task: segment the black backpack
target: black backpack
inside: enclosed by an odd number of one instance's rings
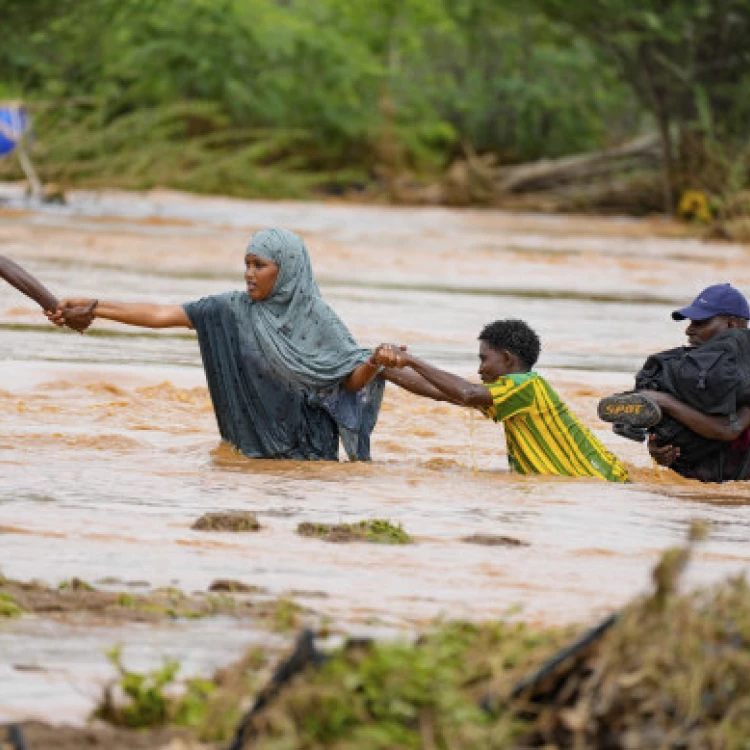
[[[699,347],[679,347],[650,356],[635,377],[636,389],[657,390],[669,393],[681,401],[707,414],[735,419],[740,405],[750,404],[750,330],[732,328],[721,332]],[[660,422],[650,430],[655,436],[659,445],[671,444],[680,447],[680,456],[675,463],[674,470],[688,469],[697,463],[722,452],[722,442],[702,437],[665,414]]]

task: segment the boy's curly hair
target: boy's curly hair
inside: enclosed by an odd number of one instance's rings
[[[495,321],[485,326],[479,335],[478,339],[497,351],[506,350],[518,356],[527,370],[531,369],[538,359],[541,349],[541,344],[538,335],[523,321],[515,319],[508,319]]]

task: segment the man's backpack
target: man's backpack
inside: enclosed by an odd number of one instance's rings
[[[681,401],[708,415],[729,417],[730,422],[736,420],[739,405],[750,404],[750,330],[732,328],[719,333],[699,347],[681,347],[656,354],[649,357],[635,377],[636,389],[657,390],[669,393]],[[651,429],[659,445],[671,444],[680,447],[680,456],[674,466],[678,472],[721,452],[723,445],[720,441],[704,438],[665,414],[659,424]]]

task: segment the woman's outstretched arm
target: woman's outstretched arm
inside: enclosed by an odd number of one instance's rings
[[[4,256],[0,255],[0,277],[38,304],[46,311],[52,311],[57,308],[58,300],[44,285],[15,262]]]
[[[91,306],[94,318],[104,318],[129,325],[148,328],[191,327],[190,321],[182,306],[146,303],[124,303],[101,300],[76,298],[63,300],[59,305],[56,312],[48,316],[51,321],[58,325],[65,325],[70,311],[83,306]]]

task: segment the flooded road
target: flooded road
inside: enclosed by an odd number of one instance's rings
[[[322,291],[364,346],[393,340],[467,377],[476,371],[476,336],[485,323],[501,317],[521,317],[539,332],[544,347],[538,368],[589,427],[629,466],[634,483],[619,487],[593,480],[509,476],[501,427],[461,409],[418,399],[389,385],[374,439],[372,464],[250,461],[220,444],[193,333],[172,331],[146,332],[99,320],[85,336],[52,328],[28,300],[6,285],[0,287],[0,569],[7,577],[56,585],[74,576],[92,582],[109,577],[202,591],[216,578],[231,578],[288,596],[354,631],[416,629],[436,617],[487,619],[510,614],[537,623],[590,622],[647,588],[652,564],[664,548],[682,542],[691,518],[710,520],[713,533],[690,568],[689,583],[701,584],[744,570],[750,561],[750,485],[703,486],[652,466],[644,447],[614,436],[594,414],[598,397],[631,386],[633,373],[649,352],[684,343],[684,327],[668,315],[706,285],[726,280],[750,292],[750,247],[700,242],[668,222],[505,214],[501,212],[253,202],[157,192],[148,195],[71,193],[68,206],[27,210],[15,186],[0,186],[0,251],[26,266],[59,295],[175,303],[241,287],[244,248],[253,230],[281,225],[305,236]],[[108,670],[102,649],[120,641],[139,667],[157,664],[164,653],[186,659],[186,669],[200,674],[229,661],[258,637],[228,620],[132,630],[50,625],[31,617],[0,624],[0,720],[35,715],[65,721],[83,721]],[[296,535],[300,521],[336,523],[375,517],[396,521],[417,539],[412,546],[334,545]],[[194,532],[189,527],[204,511],[254,510],[264,529],[253,535]],[[460,540],[478,532],[515,537],[529,546],[484,548]]]

